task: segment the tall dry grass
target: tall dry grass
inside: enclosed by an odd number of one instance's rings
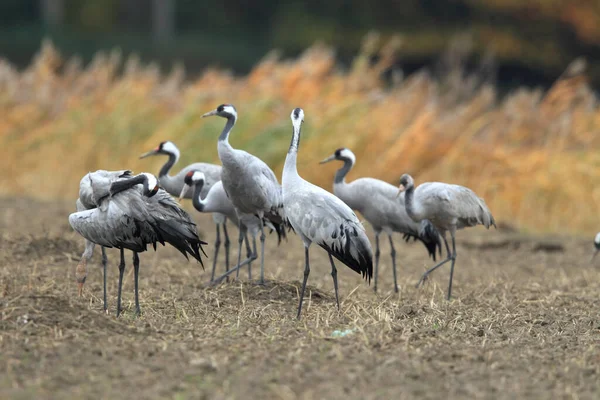
[[[165,140],[173,140],[183,151],[177,168],[194,161],[218,162],[215,142],[224,122],[219,119],[200,119],[201,114],[224,102],[236,104],[240,117],[231,138],[233,145],[258,155],[280,173],[291,133],[290,110],[299,105],[307,112],[298,167],[302,175],[329,190],[335,166],[320,166],[316,163],[342,145],[355,151],[358,162],[349,179],[370,175],[395,184],[402,173],[411,172],[418,182],[434,180],[467,185],[485,198],[497,219],[530,231],[562,231],[588,234],[600,229],[600,134],[600,109],[577,62],[548,92],[521,88],[499,100],[494,85],[486,83],[478,74],[465,74],[459,57],[451,53],[445,57],[447,70],[440,79],[423,71],[404,77],[395,72],[387,82],[380,78],[396,58],[400,42],[395,39],[380,45],[377,36],[370,36],[348,71],[338,70],[333,50],[317,44],[293,61],[281,61],[275,53],[267,55],[246,77],[235,77],[225,71],[208,69],[196,80],[186,81],[183,69],[177,66],[164,77],[154,64],[142,65],[134,55],[123,61],[119,52],[101,53],[85,68],[78,59],[64,60],[48,42],[25,71],[18,71],[6,61],[0,61],[0,142],[4,150],[0,162],[2,181],[0,193],[53,198],[76,198],[79,178],[89,170],[127,168],[157,172],[164,159],[138,160],[138,155]]]

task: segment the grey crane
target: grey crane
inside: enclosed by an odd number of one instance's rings
[[[180,195],[180,199],[188,193],[189,189],[193,187],[193,195],[192,199],[193,205],[198,212],[217,212],[223,214],[239,227],[243,228],[243,233],[246,243],[246,247],[248,254],[248,259],[240,264],[248,264],[248,269],[249,279],[251,279],[251,263],[257,258],[256,247],[256,236],[259,230],[260,219],[253,215],[242,214],[240,219],[230,199],[228,198],[221,181],[214,184],[203,199],[201,194],[206,180],[204,173],[192,170],[187,173],[185,177],[185,184]],[[220,277],[215,281],[216,257],[217,249],[215,249],[215,258],[211,274],[211,282],[215,283],[219,281],[227,275]],[[253,237],[253,251],[250,247],[246,232],[248,229]]]
[[[133,251],[135,300],[136,314],[140,314],[138,289],[139,261],[138,253],[146,251],[149,243],[156,249],[156,243],[168,243],[180,251],[187,259],[189,254],[201,263],[204,268],[200,252],[206,243],[199,239],[194,222],[169,194],[158,187],[158,181],[152,174],[143,173],[133,177],[112,182],[107,194],[103,185],[98,191],[92,177],[91,186],[97,208],[74,213],[69,216],[69,221],[73,229],[86,239],[101,246],[120,249],[119,279],[117,309],[117,317],[121,312],[121,297],[123,277],[125,268],[124,249]]]
[[[491,225],[496,226],[495,221],[484,200],[476,195],[472,190],[463,186],[436,182],[430,182],[424,183],[415,188],[413,178],[408,174],[403,174],[400,181],[398,196],[405,191],[405,205],[407,213],[414,221],[419,222],[425,219],[429,220],[439,231],[444,241],[448,255],[446,259],[435,265],[424,273],[418,283],[417,287],[427,278],[429,274],[447,262],[451,261],[451,267],[447,297],[448,301],[451,297],[453,273],[455,262],[457,256],[455,244],[455,238],[456,230],[483,224],[488,230]],[[446,231],[449,231],[452,239],[452,253],[446,238]]]
[[[218,140],[218,152],[222,165],[221,179],[223,187],[238,213],[256,215],[262,222],[266,219],[270,221],[276,226],[284,226],[282,190],[274,173],[264,162],[257,157],[245,151],[233,148],[229,142],[229,135],[237,119],[237,112],[234,106],[229,104],[222,104],[212,111],[206,113],[201,117],[218,116],[225,118],[227,122]],[[260,283],[264,285],[264,252],[265,236],[263,224],[260,224],[261,258]],[[238,270],[240,265],[243,236],[240,228],[238,255]],[[285,237],[285,228],[278,233]]]
[[[110,185],[114,182],[121,179],[128,179],[132,177],[132,172],[128,170],[115,171],[99,170],[85,175],[80,181],[79,197],[76,202],[76,208],[77,212],[94,209],[99,206],[97,199],[100,199],[109,194]],[[80,297],[82,294],[83,286],[87,277],[87,264],[93,255],[95,243],[85,239],[85,249],[77,266],[75,272],[76,280],[78,284],[78,291]],[[108,261],[106,253],[105,247],[101,245],[102,255],[103,277],[103,295],[104,311],[107,312],[107,292],[106,288],[107,280],[107,265]]]
[[[391,251],[395,292],[398,292],[396,264],[396,253],[393,242],[392,233],[397,232],[402,233],[404,239],[408,242],[411,238],[422,241],[428,252],[435,262],[437,249],[441,252],[442,245],[439,234],[431,222],[424,220],[419,223],[415,222],[407,215],[404,203],[404,195],[400,195],[400,201],[398,201],[396,187],[384,181],[372,178],[359,178],[347,184],[346,177],[356,162],[356,158],[353,152],[346,148],[339,148],[329,157],[319,162],[323,164],[335,160],[343,161],[343,165],[335,174],[333,189],[335,194],[351,208],[360,212],[372,226],[375,232],[375,256],[374,291],[377,291],[378,275],[378,269],[380,256],[379,237],[382,231],[388,235]]]
[[[168,160],[162,167],[159,172],[158,178],[161,187],[173,196],[179,196],[184,186],[184,180],[187,173],[193,170],[203,172],[205,176],[205,182],[201,195],[205,196],[213,185],[221,180],[221,165],[200,162],[191,164],[183,168],[174,176],[168,175],[172,168],[178,161],[180,157],[180,152],[177,146],[171,141],[162,141],[156,148],[141,155],[140,160],[149,156],[164,155],[168,156]],[[227,229],[226,222],[227,218],[223,213],[212,213],[216,228],[216,236],[214,245],[216,250],[214,259],[216,260],[221,243],[220,225],[222,226],[224,238],[225,260],[226,267],[229,268],[230,245],[230,241]],[[192,194],[190,193],[183,197],[190,199]]]
[[[595,249],[596,249],[591,259],[592,262],[596,256],[600,251],[600,232],[598,232],[595,237],[594,241]]]
[[[304,120],[304,113],[301,108],[297,108],[292,111],[291,116],[293,127],[293,135],[284,165],[282,181],[283,189],[283,199],[285,214],[295,232],[300,236],[304,244],[305,252],[305,265],[304,276],[298,309],[297,318],[300,318],[305,289],[310,271],[309,260],[309,247],[314,242],[327,251],[329,257],[337,305],[339,310],[337,271],[332,256],[336,258],[353,270],[360,274],[370,282],[373,274],[373,258],[371,246],[364,228],[355,214],[342,200],[323,189],[304,180],[298,173],[296,164],[302,124]]]

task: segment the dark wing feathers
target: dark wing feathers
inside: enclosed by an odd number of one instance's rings
[[[359,274],[370,283],[373,275],[373,262],[372,251],[363,238],[360,237],[361,231],[357,230],[355,226],[352,226],[352,220],[341,224],[336,231],[332,232],[331,236],[333,240],[325,241],[318,241],[317,244],[327,251],[337,259]]]
[[[179,250],[186,258],[190,255],[202,264],[204,268],[200,253],[201,250],[206,255],[202,246],[208,244],[199,238],[197,232],[195,224],[187,212],[181,208],[173,198],[168,193],[163,190],[159,190],[157,194],[147,200],[148,206],[148,212],[152,219],[152,226],[158,237],[163,241],[170,244]]]
[[[343,226],[337,233],[341,239],[346,236],[343,246],[335,246],[343,240],[328,243],[322,242],[316,243],[333,256],[345,264],[351,269],[362,275],[362,277],[370,282],[373,275],[373,259],[370,248],[364,245],[364,241],[358,240],[358,232],[355,228],[351,229],[347,226]],[[352,256],[352,246],[356,251],[356,255]]]

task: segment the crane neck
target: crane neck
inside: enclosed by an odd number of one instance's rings
[[[345,179],[347,175],[352,168],[354,164],[350,159],[345,158],[343,166],[339,169],[337,171],[335,175],[334,182],[334,184],[346,184]]]
[[[148,187],[148,180],[146,176],[141,174],[129,179],[118,180],[112,183],[110,187],[110,195],[113,196],[119,193],[130,189],[136,185],[142,184],[144,189],[144,195],[148,195],[150,191]]]
[[[297,154],[299,146],[300,136],[300,127],[295,125],[294,125],[293,129],[293,133],[289,149],[286,158],[284,166],[284,175],[290,174],[298,175],[297,168]]]
[[[195,184],[194,185],[194,189],[192,198],[192,202],[195,209],[200,212],[204,212],[205,206],[205,202],[201,197],[201,192],[204,185],[204,182],[199,182]]]
[[[164,164],[159,172],[159,178],[169,177],[168,176],[168,174],[173,166],[178,162],[180,155],[179,151],[178,150],[175,152],[169,152],[168,155],[168,159],[166,163]]]
[[[228,143],[228,141],[229,135],[232,129],[236,122],[236,116],[230,115],[232,116],[227,117],[227,122],[222,132],[219,137],[219,142],[223,142]]]
[[[411,185],[406,189],[404,193],[405,199],[405,206],[407,214],[414,220],[418,220],[417,215],[415,208],[414,199],[414,185]]]

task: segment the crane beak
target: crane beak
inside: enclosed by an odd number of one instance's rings
[[[323,164],[327,163],[336,159],[335,156],[336,155],[332,155],[328,157],[319,162],[319,164]]]
[[[217,110],[215,110],[217,109],[213,110],[202,115],[202,118],[208,117],[212,116],[217,115]]]
[[[190,186],[186,184],[182,189],[180,194],[179,197],[178,201],[181,203],[182,200],[185,196],[189,190]]]
[[[139,159],[142,159],[147,157],[152,156],[157,154],[157,150],[155,149],[148,152],[144,153],[141,155],[140,155]]]
[[[402,184],[400,184],[398,188],[398,192],[396,196],[397,199],[401,194],[403,192],[406,190],[405,186]]]

